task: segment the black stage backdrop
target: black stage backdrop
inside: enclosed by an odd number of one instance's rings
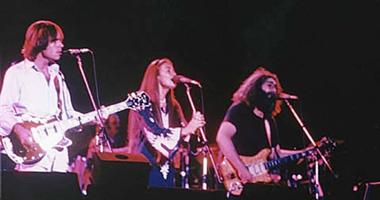
[[[207,120],[206,131],[209,141],[213,144],[217,129],[230,102],[230,97],[240,84],[257,66],[264,65],[278,74],[285,91],[299,96],[300,101],[291,102],[316,141],[323,136],[330,136],[340,142],[330,162],[339,177],[334,180],[328,170],[324,170],[326,193],[334,197],[351,193],[352,186],[359,181],[380,180],[379,165],[373,159],[379,158],[380,118],[376,116],[380,111],[378,90],[380,74],[378,50],[380,44],[379,1],[372,0],[364,1],[302,1],[298,0],[244,1],[235,2],[226,0],[212,1],[137,0],[117,1],[38,0],[34,1],[3,1],[0,6],[0,56],[1,76],[11,63],[21,59],[20,52],[26,27],[37,19],[50,19],[61,25],[65,33],[65,48],[89,47],[94,53],[96,64],[96,80],[94,72],[94,63],[89,53],[81,56],[88,80],[95,96],[95,79],[98,84],[99,98],[102,105],[109,105],[124,100],[127,94],[138,89],[145,68],[152,59],[159,57],[168,57],[174,61],[177,72],[202,82],[203,90],[193,86],[191,91],[198,110],[202,109],[201,95],[203,94],[204,112]],[[84,112],[92,111],[92,107],[80,74],[75,57],[64,55],[60,62],[72,93],[72,98],[77,110]],[[286,105],[278,118],[283,146],[291,148],[302,148],[308,141]],[[84,151],[91,134],[85,131],[74,138],[75,144],[71,149],[72,157]],[[191,111],[184,87],[180,85],[176,91],[189,119]],[[127,126],[126,119],[128,111],[120,112],[124,130]]]

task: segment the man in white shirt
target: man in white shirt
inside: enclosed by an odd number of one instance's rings
[[[61,120],[69,118],[79,114],[73,108],[70,98],[70,94],[62,74],[59,69],[59,65],[56,63],[60,58],[62,54],[64,34],[61,28],[55,23],[50,21],[40,20],[31,24],[26,31],[24,44],[22,50],[24,60],[10,67],[6,72],[4,78],[3,87],[0,96],[0,136],[7,137],[13,135],[24,148],[33,150],[39,149],[31,133],[30,128],[26,128],[24,121],[29,118],[32,119]],[[68,155],[67,146],[71,144],[71,140],[66,146],[58,148],[49,149],[43,157],[36,162],[27,164],[22,162],[17,164],[16,170],[23,171],[66,172],[68,169]]]

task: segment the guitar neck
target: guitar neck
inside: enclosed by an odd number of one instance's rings
[[[303,152],[294,154],[281,158],[273,160],[267,161],[265,164],[266,168],[271,169],[276,167],[282,164],[288,163],[292,161],[295,161],[299,159],[307,156],[311,154],[313,150],[308,150]]]
[[[47,128],[47,129],[57,127],[57,126],[66,131],[66,130],[77,127],[95,120],[97,119],[98,115],[97,111],[93,111],[88,113],[62,121],[58,121],[51,123],[48,124],[44,127]],[[123,110],[130,108],[125,101],[119,103],[103,108],[102,107],[102,112],[110,114],[122,111]]]

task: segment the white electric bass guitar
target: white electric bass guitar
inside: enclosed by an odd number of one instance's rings
[[[82,125],[96,120],[98,115],[96,110],[88,113],[75,117],[64,120],[51,120],[26,117],[21,118],[23,122],[21,123],[23,127],[30,130],[32,139],[35,143],[32,148],[23,146],[14,132],[9,135],[0,138],[5,151],[10,158],[10,159],[19,164],[32,164],[38,162],[45,156],[47,151],[53,148],[60,148],[70,146],[73,142],[65,136],[65,132],[70,129],[78,127]],[[142,110],[146,107],[150,107],[150,101],[149,96],[140,90],[139,92],[133,92],[128,95],[127,99],[121,102],[101,109],[100,112],[110,114],[118,112],[127,109],[138,110]]]

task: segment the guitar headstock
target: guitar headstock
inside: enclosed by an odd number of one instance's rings
[[[140,111],[145,109],[151,107],[150,97],[143,91],[136,91],[138,92],[133,92],[128,94],[128,96],[126,100],[126,105],[127,103],[128,108],[136,111]]]

